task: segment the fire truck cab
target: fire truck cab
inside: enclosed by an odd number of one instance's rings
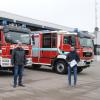
[[[9,69],[11,69],[12,71],[13,67],[11,64],[11,55],[14,48],[15,48],[18,41],[22,42],[23,45],[22,45],[25,51],[26,55],[26,57],[27,61],[26,66],[31,66],[32,64],[32,53],[31,49],[32,49],[31,43],[31,39],[30,32],[31,34],[30,30],[26,29],[28,28],[22,28],[20,25],[20,27],[12,25],[8,25],[4,26],[0,26],[0,69],[6,70]]]
[[[93,59],[93,46],[92,39],[89,37],[78,35],[78,33],[72,32],[56,31],[43,31],[39,32],[32,32],[32,57],[33,67],[38,68],[42,65],[47,65],[49,66],[58,73],[62,74],[67,73],[67,68],[68,64],[67,63],[67,59],[66,61],[68,53],[71,51],[71,47],[75,47],[77,52],[79,55],[81,60],[80,61],[78,64],[78,72],[80,72],[85,68],[89,66]]]

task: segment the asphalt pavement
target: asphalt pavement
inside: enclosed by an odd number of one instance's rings
[[[51,69],[46,67],[42,67],[41,69],[37,70],[29,69],[25,69],[24,72],[23,82],[25,85],[25,87],[18,87],[18,86],[15,88],[12,87],[13,83],[13,76],[11,72],[0,72],[0,100],[100,100],[100,62],[96,62],[96,60],[92,65],[92,66],[84,70],[82,73],[78,74],[78,79],[76,87],[69,87],[68,84],[67,75],[60,75],[53,72],[52,71]]]

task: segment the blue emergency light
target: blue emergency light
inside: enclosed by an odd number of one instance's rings
[[[76,29],[75,27],[74,32],[79,33],[79,31],[77,27]]]

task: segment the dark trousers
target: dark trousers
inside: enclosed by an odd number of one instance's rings
[[[18,80],[18,84],[22,84],[22,79],[24,66],[22,65],[15,65],[14,68],[14,85],[17,85],[17,78]]]
[[[76,65],[72,68],[71,69],[70,65],[68,65],[68,82],[70,86],[72,85],[71,80],[72,69],[73,69],[74,81],[74,85],[76,85],[77,79],[77,65]]]

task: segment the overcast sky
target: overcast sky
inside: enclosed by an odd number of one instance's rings
[[[93,31],[95,26],[95,20],[94,4],[95,0],[0,0],[0,10],[1,10],[13,13],[24,16],[29,17],[35,19],[46,21],[62,25],[70,27],[78,28],[82,30],[84,30]],[[100,0],[97,0],[98,4],[98,18],[100,18]],[[98,26],[100,26],[100,19],[98,19]]]

